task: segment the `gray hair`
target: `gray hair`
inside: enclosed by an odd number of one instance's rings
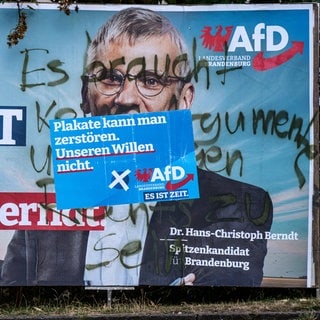
[[[120,11],[104,24],[99,30],[89,46],[87,53],[87,66],[89,66],[96,61],[96,57],[100,46],[105,45],[113,41],[129,41],[130,45],[134,44],[137,39],[147,39],[155,36],[159,37],[164,35],[168,35],[179,50],[181,54],[187,54],[188,60],[184,63],[179,63],[180,71],[182,76],[186,77],[190,75],[191,70],[188,52],[188,48],[181,34],[172,24],[167,18],[151,10],[142,8],[132,8],[132,7]]]

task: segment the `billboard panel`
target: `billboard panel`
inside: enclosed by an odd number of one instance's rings
[[[54,5],[38,5],[35,10],[23,9],[27,14],[28,29],[24,39],[9,49],[5,38],[16,22],[17,12],[15,6],[3,5],[0,9],[2,27],[0,34],[2,84],[0,88],[0,148],[1,174],[0,193],[1,285],[63,285],[116,286],[159,285],[311,287],[315,285],[317,261],[313,254],[316,244],[312,239],[313,225],[313,197],[317,188],[316,147],[319,141],[314,139],[317,126],[317,92],[315,88],[316,7],[310,4],[281,5],[156,6],[97,6],[81,5],[79,11],[64,16]],[[169,113],[173,110],[192,110],[190,120],[177,122],[173,131],[168,127],[163,130],[155,123],[140,133],[141,139],[151,138],[161,146],[139,167],[137,146],[127,144],[132,157],[125,162],[123,156],[108,159],[108,147],[100,141],[103,133],[95,134],[97,127],[81,127],[80,123],[90,124],[152,112],[146,118],[151,119],[160,112]],[[55,143],[51,144],[50,133],[55,123],[74,124],[72,137],[62,137],[64,149],[70,152],[78,137],[98,136],[100,140],[90,145],[92,158],[88,158],[88,147],[74,152],[76,169],[67,160],[61,164]],[[120,188],[130,188],[135,174],[140,173],[140,181],[153,179],[155,191],[149,190],[140,203],[125,194],[118,200],[105,203],[90,202],[104,186],[119,184]],[[190,163],[190,146],[194,146],[194,153],[197,164],[194,181],[199,189],[199,197],[186,197],[186,178],[177,169],[174,161],[166,166],[161,162],[162,156],[173,157],[177,148],[185,163]],[[104,164],[98,174],[85,182],[75,179],[74,170],[90,164],[91,159]],[[123,141],[134,136],[133,126],[122,125]],[[124,166],[110,181],[111,161]],[[56,206],[56,193],[62,192],[67,205]],[[174,190],[157,189],[160,183],[175,183]],[[58,176],[56,162],[61,170],[70,173]]]

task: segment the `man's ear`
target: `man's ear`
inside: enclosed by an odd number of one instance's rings
[[[185,84],[181,92],[180,98],[179,101],[179,109],[190,109],[193,102],[195,93],[195,89],[192,83],[190,82]]]
[[[87,76],[83,76],[81,77],[82,83],[82,87],[81,91],[82,101],[80,105],[81,108],[85,114],[91,113],[90,112],[90,108],[88,96],[88,78]]]

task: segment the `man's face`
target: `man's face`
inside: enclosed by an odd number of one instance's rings
[[[89,81],[88,86],[88,96],[91,115],[102,115],[128,113],[136,113],[165,111],[173,109],[185,109],[190,107],[193,99],[193,87],[191,83],[186,83],[181,91],[181,82],[175,80],[164,86],[163,90],[158,95],[152,96],[142,95],[137,86],[135,80],[126,78],[119,92],[111,95],[105,95],[98,90],[96,85],[93,81]],[[146,41],[138,39],[132,46],[126,41],[114,42],[110,43],[106,46],[101,46],[97,54],[96,61],[102,64],[108,69],[110,69],[110,61],[114,64],[113,68],[118,72],[119,71],[124,75],[128,73],[132,76],[138,75],[142,68],[141,63],[132,63],[132,61],[143,61],[140,59],[144,57],[146,73],[151,73],[156,71],[156,74],[163,74],[166,70],[170,76],[174,76],[172,69],[172,63],[180,54],[175,44],[172,43],[168,36],[150,38]],[[168,56],[170,60],[170,68],[166,67],[166,63],[168,63]],[[122,58],[121,64],[114,62]]]

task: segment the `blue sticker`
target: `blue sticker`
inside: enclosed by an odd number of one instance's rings
[[[84,118],[51,120],[50,126],[57,204],[58,209],[79,208],[153,201],[165,201],[190,199],[199,197],[196,162],[194,150],[194,142],[192,126],[192,118],[190,110],[177,111]],[[183,127],[183,135],[180,134]]]

